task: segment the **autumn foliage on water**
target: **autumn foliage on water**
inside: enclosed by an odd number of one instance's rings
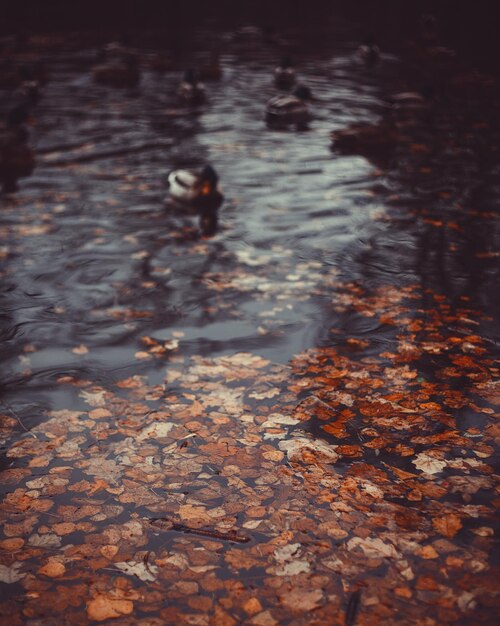
[[[487,624],[496,597],[491,561],[496,478],[492,461],[498,430],[492,419],[498,400],[497,371],[483,339],[475,334],[474,311],[467,302],[454,312],[439,294],[427,294],[435,304],[431,312],[420,307],[423,295],[418,287],[382,288],[370,293],[353,284],[340,286],[331,306],[377,319],[394,331],[390,347],[381,350],[362,340],[347,337],[340,348],[309,349],[284,367],[247,352],[215,358],[169,356],[164,384],[152,386],[140,375],[124,380],[111,390],[91,381],[62,376],[58,382],[84,401],[86,410],[51,410],[43,423],[10,445],[6,456],[16,464],[2,475],[10,488],[5,498],[2,581],[20,585],[20,595],[3,602],[4,623],[19,624],[35,618],[54,624],[62,613],[70,624],[116,619],[119,624],[237,623],[376,624],[410,619],[416,623],[458,623],[470,617]],[[145,337],[145,352],[159,359],[169,349]],[[422,377],[419,366],[430,358],[435,364],[431,377]],[[4,415],[5,428],[17,428],[15,417]]]
[[[89,368],[53,374],[60,405],[39,407],[32,425],[0,397],[3,454],[0,553],[0,624],[7,626],[83,626],[98,623],[120,626],[282,626],[364,626],[414,624],[425,626],[496,624],[498,619],[498,571],[494,553],[498,488],[495,458],[500,433],[497,420],[499,399],[497,344],[490,334],[494,313],[482,302],[425,276],[428,264],[445,274],[446,264],[484,263],[489,272],[499,255],[490,239],[460,256],[460,247],[477,224],[493,234],[495,213],[439,187],[433,196],[440,210],[405,203],[405,185],[425,188],[441,154],[467,154],[484,147],[482,168],[499,156],[489,142],[496,129],[480,116],[468,115],[477,96],[488,102],[497,89],[495,76],[463,71],[450,80],[450,91],[468,111],[460,120],[461,145],[445,126],[426,144],[418,124],[400,124],[388,154],[354,149],[374,166],[366,196],[377,197],[388,158],[395,173],[372,221],[378,226],[418,223],[422,239],[419,280],[399,275],[373,280],[369,271],[354,278],[339,267],[310,258],[297,259],[277,247],[264,252],[244,248],[213,272],[203,261],[220,253],[218,241],[191,224],[168,233],[173,258],[203,269],[188,278],[206,295],[207,313],[227,324],[242,316],[237,304],[245,297],[263,311],[256,334],[270,339],[283,336],[287,312],[305,300],[318,301],[327,320],[338,320],[322,330],[321,341],[282,364],[252,348],[193,354],[181,328],[166,337],[144,328],[132,355],[138,372],[108,379]],[[28,265],[49,236],[57,236],[57,218],[77,196],[73,188],[65,193],[48,190],[27,210],[22,197],[2,206],[0,260],[24,257]],[[92,160],[95,144],[69,146],[70,162],[63,162],[58,150],[37,155],[38,162],[84,179],[107,175]],[[140,296],[92,311],[96,321],[117,321],[139,328],[154,315]],[[152,289],[173,270],[160,260],[141,274],[141,289]],[[18,360],[28,381],[38,352],[36,342],[25,342]],[[122,191],[149,189],[117,162]],[[72,360],[92,356],[93,347],[77,340],[69,351]],[[149,255],[138,247],[126,255],[146,267]],[[90,245],[101,246],[107,233],[96,227]],[[360,332],[345,330],[340,321],[354,319]],[[67,312],[61,306],[46,313],[63,319]],[[150,365],[162,374],[152,378],[140,368]],[[228,144],[219,148],[238,154],[239,147]],[[122,245],[140,246],[131,236]],[[0,278],[13,279],[7,266]]]

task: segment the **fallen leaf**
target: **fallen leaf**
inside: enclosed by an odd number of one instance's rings
[[[433,474],[440,473],[447,465],[446,461],[441,460],[434,457],[424,452],[418,454],[412,462],[415,466],[423,472],[429,474]]]
[[[442,535],[448,538],[452,538],[462,527],[462,523],[460,518],[458,515],[451,513],[453,514],[445,514],[435,518],[432,521],[433,527]]]
[[[38,573],[39,573],[51,578],[56,578],[61,576],[65,573],[66,569],[63,563],[59,561],[55,560],[50,560],[47,564],[38,569]]]
[[[150,564],[146,564],[141,561],[130,561],[124,562],[114,563],[114,566],[129,575],[135,576],[145,582],[152,582],[156,580],[159,569],[156,565]]]
[[[20,571],[24,563],[19,562],[15,562],[9,567],[0,563],[0,581],[7,584],[11,584],[16,582],[20,580],[27,574]]]
[[[98,595],[87,604],[87,613],[89,618],[98,621],[103,621],[109,619],[131,614],[133,610],[133,602],[129,600],[118,599],[105,595]]]

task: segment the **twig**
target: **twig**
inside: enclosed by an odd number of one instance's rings
[[[230,531],[226,533],[223,533],[214,529],[194,528],[181,523],[174,522],[165,518],[152,518],[151,523],[157,527],[159,527],[164,530],[171,530],[188,534],[193,534],[220,540],[241,543],[247,543],[250,539],[250,538],[235,531]],[[160,527],[164,525],[164,529]]]
[[[351,594],[347,606],[345,616],[345,626],[353,626],[355,623],[359,607],[360,600],[361,594],[361,590],[358,589]]]
[[[13,411],[14,410],[3,402],[0,402],[1,404],[6,410],[12,414],[12,415],[17,421],[23,430],[31,436],[36,439],[38,439],[35,434],[28,429],[24,424],[21,419],[19,415]]]
[[[310,399],[313,399],[317,401],[329,409],[330,411],[335,412],[335,409],[330,405],[321,399],[317,396],[313,394],[310,395],[304,398],[295,406],[294,411],[295,411],[305,402]]]

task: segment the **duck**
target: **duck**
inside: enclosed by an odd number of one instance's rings
[[[366,65],[370,66],[374,66],[379,62],[380,58],[380,48],[371,37],[367,37],[362,45],[358,49],[358,56]]]
[[[39,64],[34,65],[22,65],[19,69],[19,73],[21,80],[21,82],[16,91],[16,94],[27,103],[32,106],[38,103],[42,92],[42,86],[46,84],[47,80],[47,75],[43,65]]]
[[[136,54],[135,50],[130,46],[131,42],[130,38],[126,33],[122,33],[117,40],[109,42],[100,47],[97,53],[97,60],[100,62],[115,60],[121,60],[128,55],[134,55]]]
[[[233,40],[238,43],[257,42],[263,39],[263,33],[262,29],[257,26],[251,25],[245,25],[238,28],[233,34]]]
[[[331,132],[331,148],[337,150],[345,154],[351,154],[368,155],[380,153],[386,153],[396,146],[401,138],[399,132],[393,124],[388,121],[383,121],[378,124],[364,123],[353,124],[345,128]]]
[[[436,44],[438,40],[438,21],[436,17],[432,14],[427,13],[420,16],[419,23],[419,37],[422,43],[427,44]]]
[[[310,89],[300,84],[291,95],[282,95],[271,98],[268,102],[266,108],[266,120],[269,125],[287,125],[294,124],[301,127],[305,126],[310,116],[308,107],[306,101],[312,99],[312,95]]]
[[[296,80],[296,74],[291,58],[287,56],[283,58],[279,66],[276,67],[274,71],[274,81],[277,88],[282,89],[289,89],[295,84]]]
[[[126,53],[121,57],[113,58],[105,63],[95,66],[92,73],[95,82],[115,87],[135,87],[139,82],[141,77],[136,55]]]
[[[179,97],[179,98],[187,104],[194,104],[192,105],[202,104],[206,99],[206,93],[204,85],[198,80],[194,70],[187,70],[177,92]]]
[[[220,205],[223,197],[218,187],[219,178],[214,168],[210,165],[206,165],[198,171],[178,169],[170,172],[167,177],[167,185],[169,190],[170,198],[175,202],[186,205],[203,206],[211,206]]]
[[[220,55],[217,50],[213,50],[210,54],[208,60],[205,64],[200,67],[199,76],[201,80],[212,81],[219,81],[222,77],[222,69],[220,63]]]
[[[19,105],[9,112],[4,122],[0,123],[0,180],[2,187],[4,193],[12,193],[18,190],[17,182],[19,178],[25,177],[31,175],[35,164],[34,154],[28,144],[28,132],[25,125],[28,118],[28,108],[24,105]]]
[[[156,72],[161,73],[172,71],[175,67],[173,59],[167,54],[158,52],[151,55],[148,60],[148,64],[150,69]]]
[[[410,122],[425,121],[431,115],[433,105],[436,101],[436,89],[430,84],[425,86],[419,91],[406,91],[393,94],[389,99],[387,105],[389,112],[396,120]]]

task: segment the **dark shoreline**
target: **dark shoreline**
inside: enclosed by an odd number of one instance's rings
[[[385,50],[400,50],[414,37],[420,16],[426,13],[435,15],[439,24],[439,44],[456,49],[459,54],[469,59],[470,63],[494,72],[498,72],[496,4],[489,0],[472,3],[466,0],[426,0],[410,3],[397,0],[358,0],[354,3],[343,0],[310,0],[306,2],[279,0],[268,2],[261,0],[243,0],[236,2],[221,0],[206,2],[199,0],[77,0],[70,2],[62,0],[22,0],[3,7],[0,28],[0,35],[55,33],[74,31],[110,31],[125,32],[137,29],[163,30],[166,37],[186,28],[198,26],[211,20],[234,27],[250,23],[279,31],[281,27],[299,27],[303,30],[334,15],[343,15],[359,25],[360,37],[371,32]]]

